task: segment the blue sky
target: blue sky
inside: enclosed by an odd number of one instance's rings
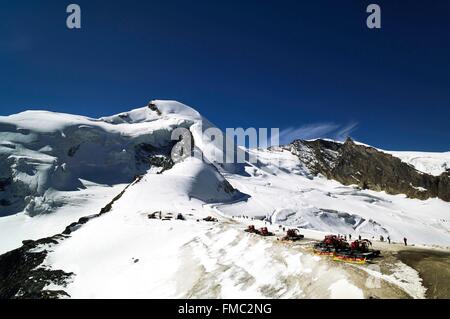
[[[450,151],[450,2],[445,0],[423,1],[357,1],[353,0],[277,1],[230,0],[160,1],[123,1],[76,0],[70,1],[0,0],[0,115],[7,115],[29,109],[45,109],[97,117],[116,113],[144,105],[151,99],[175,99],[194,107],[220,127],[280,127],[284,139],[321,136],[340,137],[350,134],[356,139],[385,149]],[[68,30],[65,25],[65,7],[72,2],[80,4],[82,11],[82,30]],[[370,30],[365,26],[366,6],[372,2],[380,4],[382,11],[382,30]]]

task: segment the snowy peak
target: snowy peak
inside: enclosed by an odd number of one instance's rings
[[[74,191],[84,187],[82,180],[102,184],[114,185],[121,183],[128,183],[137,175],[141,175],[151,169],[166,169],[173,166],[170,158],[172,149],[176,143],[172,138],[172,132],[179,127],[190,130],[201,151],[210,145],[203,145],[200,140],[203,127],[213,126],[195,110],[178,102],[156,100],[143,107],[128,112],[99,119],[94,119],[82,116],[42,111],[29,111],[5,117],[0,117],[0,160],[2,164],[0,171],[0,216],[13,214],[24,210],[33,215],[52,211],[62,204],[52,198],[53,191]]]
[[[33,133],[48,133],[63,132],[69,128],[75,126],[83,126],[94,127],[108,131],[113,131],[118,130],[109,124],[136,124],[157,121],[165,122],[188,121],[192,123],[205,120],[195,109],[175,101],[164,101],[156,100],[149,103],[150,105],[115,115],[103,117],[99,119],[93,119],[88,117],[63,113],[32,110],[8,116],[0,116],[0,132],[8,131],[12,133],[18,131],[24,133],[26,129]],[[133,128],[124,129],[122,130],[133,132]]]
[[[169,101],[156,100],[149,102],[148,106],[135,109],[128,112],[122,113],[116,115],[100,118],[100,120],[113,124],[118,124],[127,123],[131,124],[154,121],[163,119],[174,118],[196,121],[202,121],[203,119],[201,115],[194,109],[181,103],[174,101]]]

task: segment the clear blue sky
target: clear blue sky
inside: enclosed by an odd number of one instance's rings
[[[0,0],[0,115],[7,115],[29,109],[45,109],[97,117],[116,113],[144,105],[151,99],[175,99],[195,107],[219,127],[279,127],[287,132],[305,132],[305,127],[319,133],[338,134],[353,126],[350,135],[359,140],[385,149],[450,151],[450,0],[419,1],[399,0],[380,1],[338,0],[290,1],[210,0],[178,1],[167,0],[149,1],[119,1],[77,0],[68,1]],[[382,29],[374,31],[365,27],[366,7],[372,1],[382,6]],[[66,29],[66,6],[74,1],[82,7],[82,30]]]

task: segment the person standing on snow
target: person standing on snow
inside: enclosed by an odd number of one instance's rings
[[[389,235],[387,238],[389,245],[391,242],[390,236]]]
[[[404,239],[403,238],[405,246],[407,246],[407,239],[405,236]]]

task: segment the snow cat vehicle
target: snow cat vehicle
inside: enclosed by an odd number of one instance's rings
[[[218,222],[218,219],[210,216],[209,216],[205,218],[204,217],[203,221],[210,222]]]
[[[380,256],[380,250],[372,250],[372,244],[367,238],[362,240],[355,240],[350,246],[350,250],[336,252],[333,259],[336,261],[341,261],[351,263],[361,264],[365,264],[367,260],[371,260],[372,259]]]
[[[304,238],[304,235],[300,234],[299,230],[297,229],[288,229],[285,236],[280,239],[283,241],[296,241],[300,240]]]
[[[249,225],[247,229],[244,231],[249,233],[253,233],[257,234],[258,232],[255,227],[254,225]]]
[[[322,242],[318,243],[314,245],[314,253],[318,255],[322,255],[333,256],[338,252],[344,251],[348,251],[350,247],[350,246],[347,241],[343,238],[335,235],[327,235]]]
[[[269,232],[267,227],[263,227],[258,231],[259,235],[267,237],[265,236],[273,236],[275,235],[271,232]]]
[[[155,212],[154,212],[148,215],[148,219],[162,219],[162,213],[161,211],[157,211]]]
[[[257,230],[254,225],[249,225],[245,232],[252,233],[263,236],[267,237],[268,236],[273,236],[275,235],[271,232],[269,232],[267,227],[262,227],[261,229]]]

